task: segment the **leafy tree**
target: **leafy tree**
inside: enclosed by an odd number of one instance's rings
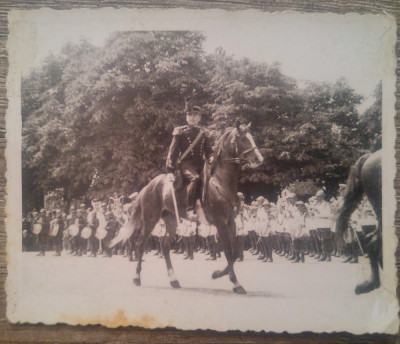
[[[61,75],[47,97],[40,97],[41,101],[32,111],[31,99],[36,99],[48,74],[52,75],[52,64],[46,63],[40,72],[24,82],[31,91],[23,95],[27,114],[24,126],[24,164],[26,185],[36,185],[35,198],[40,190],[63,186],[68,199],[85,197],[101,197],[112,191],[130,192],[141,187],[163,170],[171,133],[174,126],[183,123],[183,111],[184,98],[192,93],[193,88],[200,90],[199,102],[204,96],[202,86],[205,82],[202,43],[204,38],[200,33],[182,32],[147,32],[143,33],[119,33],[110,38],[103,49],[96,49],[84,41],[79,46],[71,45],[65,48],[58,64],[63,66]]]
[[[23,158],[23,187],[25,207],[41,207],[44,193],[63,187],[66,201],[85,198],[104,197],[114,191],[127,194],[140,189],[152,178],[163,172],[173,127],[184,124],[184,108],[194,104],[202,107],[205,128],[213,139],[217,138],[226,127],[234,124],[237,119],[252,123],[252,133],[265,159],[264,164],[256,170],[243,173],[239,187],[254,190],[273,198],[277,192],[295,182],[306,190],[305,185],[327,186],[328,191],[334,192],[338,182],[345,180],[350,166],[367,146],[379,143],[381,107],[377,88],[377,102],[360,117],[356,109],[362,98],[341,79],[334,84],[311,83],[304,89],[298,88],[295,80],[281,72],[279,64],[269,65],[245,59],[238,60],[218,48],[213,54],[206,55],[202,47],[205,37],[199,32],[121,32],[111,36],[101,49],[83,41],[78,44],[68,44],[59,56],[50,56],[40,68],[22,80]]]
[[[372,106],[365,111],[362,115],[360,119],[360,129],[362,130],[366,148],[371,151],[376,151],[382,147],[382,82],[379,82],[374,91],[373,96],[375,97],[375,101]]]

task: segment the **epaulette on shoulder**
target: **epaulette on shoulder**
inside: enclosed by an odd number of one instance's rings
[[[185,126],[175,127],[173,132],[172,135],[179,135],[183,133],[187,128],[187,125],[183,125]]]

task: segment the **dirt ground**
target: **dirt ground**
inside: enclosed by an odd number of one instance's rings
[[[395,325],[398,309],[394,297],[383,287],[368,294],[358,296],[354,294],[355,285],[369,275],[369,262],[361,256],[359,264],[342,264],[343,258],[333,258],[332,262],[319,262],[307,256],[304,264],[294,264],[282,257],[274,255],[274,263],[263,263],[246,251],[244,262],[236,263],[235,270],[239,281],[247,291],[247,295],[237,295],[233,293],[231,283],[227,276],[215,281],[211,279],[212,272],[225,266],[225,258],[209,262],[205,254],[196,253],[194,260],[184,260],[182,255],[172,254],[173,266],[182,288],[174,289],[170,287],[164,260],[154,256],[154,251],[144,256],[141,288],[131,283],[135,272],[136,264],[121,256],[91,258],[86,256],[73,257],[64,252],[60,257],[54,257],[52,252],[48,252],[45,257],[38,257],[32,252],[17,254],[16,271],[7,283],[8,297],[7,315],[11,322],[89,324],[101,324],[112,327],[133,325],[152,328],[170,326],[182,329],[213,329],[223,331],[231,329],[279,332],[283,331],[294,332],[308,331],[321,332],[344,331],[356,333],[387,332]]]

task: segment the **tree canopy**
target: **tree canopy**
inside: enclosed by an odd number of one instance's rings
[[[328,190],[335,190],[337,183],[345,180],[350,166],[362,152],[379,146],[381,138],[381,87],[377,86],[375,104],[362,115],[356,110],[362,99],[342,78],[332,85],[311,83],[300,89],[294,79],[282,73],[278,64],[270,65],[227,55],[221,48],[207,55],[203,49],[204,36],[198,32],[123,32],[112,35],[102,48],[94,47],[84,40],[79,44],[67,44],[59,56],[50,56],[41,67],[22,80],[22,101],[23,139],[22,156],[23,178],[23,198],[27,207],[38,207],[45,193],[63,187],[65,200],[84,198],[101,198],[115,191],[125,195],[138,190],[163,171],[173,127],[184,124],[185,99],[192,97],[191,101],[202,108],[204,125],[209,135],[214,139],[237,119],[252,123],[252,132],[265,160],[261,168],[243,173],[240,183],[261,185],[261,194],[273,186],[276,190],[296,181],[312,180],[319,186],[325,185]]]

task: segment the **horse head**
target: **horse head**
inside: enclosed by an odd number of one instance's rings
[[[226,141],[229,146],[228,150],[231,156],[231,161],[241,165],[242,169],[249,168],[255,168],[259,166],[263,163],[263,158],[259,150],[256,145],[252,136],[249,129],[250,129],[251,123],[247,125],[242,125],[238,120],[236,123],[235,128],[231,130],[228,136]]]

